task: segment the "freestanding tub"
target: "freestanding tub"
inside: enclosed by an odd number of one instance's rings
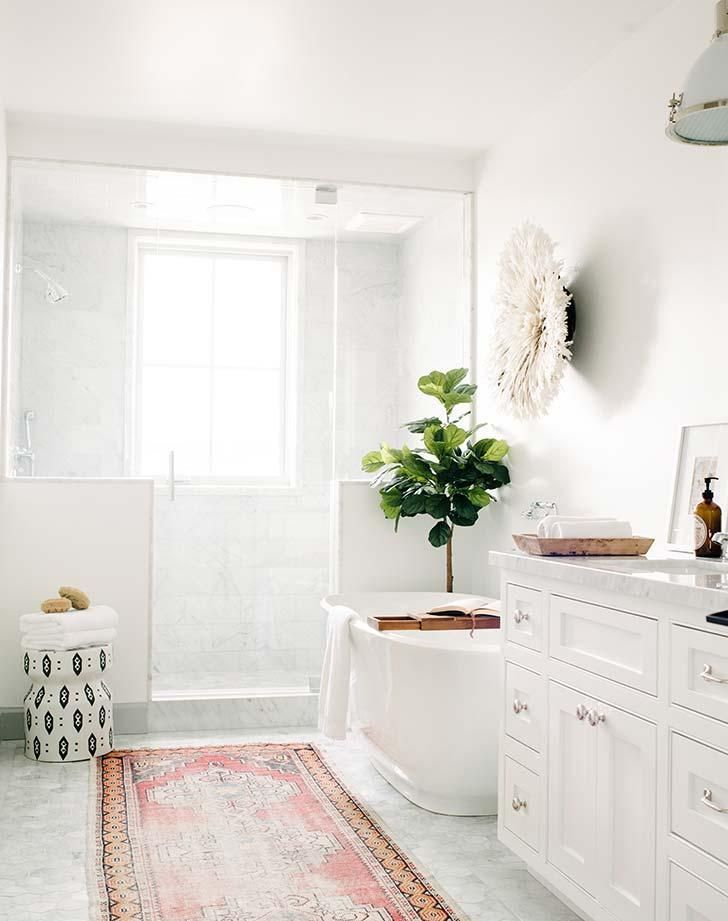
[[[322,601],[325,611],[339,604],[350,608],[359,616],[351,622],[352,657],[351,726],[363,734],[373,765],[390,784],[414,803],[432,812],[455,815],[494,815],[497,810],[497,746],[502,667],[500,630],[480,630],[471,639],[468,631],[377,631],[367,625],[366,618],[374,614],[396,614],[427,611],[432,606],[465,596],[430,593],[369,593],[332,594]]]

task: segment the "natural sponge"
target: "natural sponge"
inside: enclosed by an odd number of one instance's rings
[[[71,601],[66,598],[63,597],[59,598],[51,598],[42,602],[41,607],[41,611],[44,613],[65,613],[71,609]]]
[[[58,590],[58,594],[63,598],[68,600],[75,610],[84,610],[90,607],[90,599],[84,592],[77,588],[69,586],[61,586]]]

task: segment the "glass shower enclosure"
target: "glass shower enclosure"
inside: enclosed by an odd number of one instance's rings
[[[11,163],[11,281],[6,464],[15,477],[82,478],[150,478],[155,482],[154,591],[151,634],[152,694],[155,699],[315,694],[323,655],[323,617],[318,603],[331,586],[331,484],[336,479],[361,479],[360,456],[382,441],[399,442],[401,422],[420,412],[416,379],[434,367],[468,365],[470,348],[469,199],[460,193],[18,160]]]

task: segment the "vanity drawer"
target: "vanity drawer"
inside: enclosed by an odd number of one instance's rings
[[[537,751],[541,751],[546,722],[545,715],[545,702],[544,681],[542,677],[513,663],[506,663],[505,723],[506,734]]]
[[[540,805],[538,800],[540,777],[508,756],[504,760],[504,827],[535,850],[539,850],[539,835]]]
[[[728,637],[686,627],[673,625],[671,629],[671,701],[728,723]]]
[[[655,695],[657,691],[657,650],[658,634],[657,621],[646,617],[551,594],[549,618],[549,653],[555,658],[639,690]]]
[[[682,868],[674,864],[670,864],[670,921],[724,921],[728,916],[728,896]]]
[[[671,740],[671,831],[691,843],[724,862],[728,862],[728,755],[689,738],[673,733]]]
[[[506,588],[506,640],[537,651],[541,651],[543,647],[543,594],[537,590],[509,583]]]

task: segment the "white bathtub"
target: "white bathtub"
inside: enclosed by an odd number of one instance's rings
[[[366,625],[367,615],[419,612],[458,596],[435,593],[401,593],[358,593],[330,595],[321,602],[325,610],[337,604],[352,608],[359,617],[351,625],[352,649],[352,726],[363,733],[373,765],[395,788],[414,803],[433,812],[454,815],[494,815],[497,810],[497,746],[502,664],[500,630],[479,630],[471,640],[468,631],[432,631],[379,632]]]

